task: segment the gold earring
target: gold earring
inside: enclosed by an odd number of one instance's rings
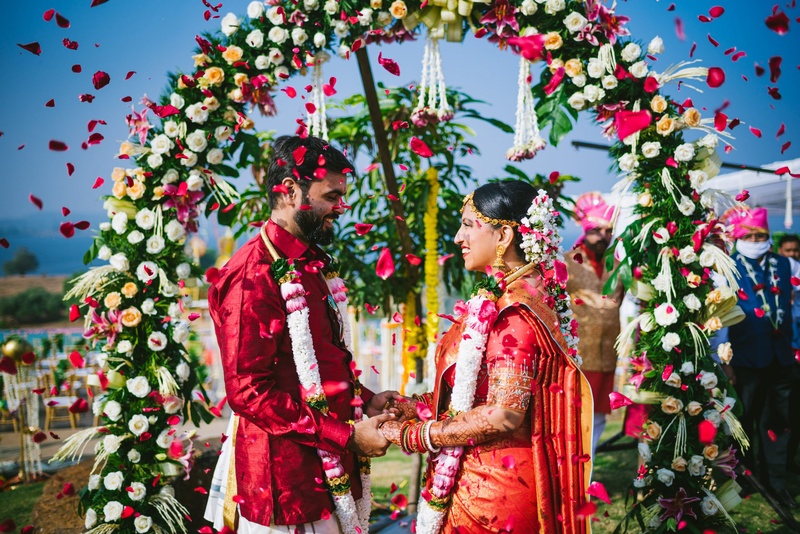
[[[496,249],[496,258],[494,264],[491,266],[496,270],[501,271],[505,271],[507,268],[507,266],[503,259],[506,249],[505,245],[499,245]]]

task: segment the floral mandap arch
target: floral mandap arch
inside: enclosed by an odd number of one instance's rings
[[[728,124],[723,114],[704,118],[690,102],[676,103],[660,93],[665,84],[681,79],[700,80],[715,88],[725,80],[722,70],[682,65],[656,73],[648,60],[664,48],[657,37],[645,47],[627,39],[626,20],[595,0],[498,0],[490,3],[465,0],[312,0],[275,2],[251,2],[245,19],[230,13],[221,19],[221,35],[198,37],[193,72],[170,76],[170,91],[158,102],[145,101],[146,109],[127,117],[133,140],[122,143],[119,158],[131,165],[113,170],[113,188],[105,203],[109,216],[87,257],[107,262],[79,277],[69,297],[79,297],[86,318],[86,337],[103,350],[103,368],[93,380],[104,391],[94,402],[103,424],[70,437],[58,457],[77,457],[90,438],[101,436],[94,472],[82,497],[88,532],[184,532],[184,509],[163,481],[188,467],[192,441],[174,430],[184,417],[209,418],[204,399],[191,398],[199,383],[184,346],[193,318],[183,319],[185,282],[200,275],[184,256],[184,241],[196,229],[202,203],[224,220],[235,210],[239,194],[223,177],[238,175],[229,164],[236,153],[240,167],[258,159],[261,150],[248,111],[252,106],[269,115],[276,111],[271,95],[282,81],[313,68],[314,80],[306,106],[310,118],[299,130],[325,136],[325,97],[336,90],[323,82],[319,68],[328,50],[345,57],[371,43],[402,41],[421,25],[427,28],[428,40],[412,127],[448,120],[453,115],[445,96],[437,40],[460,41],[468,30],[521,54],[520,83],[515,141],[507,156],[516,160],[530,158],[543,146],[538,123],[551,126],[550,139],[556,142],[580,110],[593,110],[608,136],[620,139],[611,150],[628,189],[638,196],[636,219],[621,238],[627,254],[616,269],[643,302],[642,312],[620,337],[621,344],[639,330],[633,353],[632,391],[612,399],[617,407],[635,402],[653,404],[639,451],[645,463],[632,480],[642,496],[629,510],[643,530],[733,528],[728,511],[738,500],[732,474],[737,450],[749,444],[735,416],[727,382],[710,355],[708,335],[736,317],[734,267],[722,244],[724,228],[712,210],[717,195],[706,184],[720,168],[715,149]],[[426,242],[425,281],[436,282],[435,240]],[[530,62],[547,63],[531,91]],[[714,272],[728,279],[728,289],[713,289],[710,282]],[[724,362],[731,357],[729,345],[718,351]],[[382,65],[391,71],[394,62],[378,56]],[[410,147],[424,158],[427,146]],[[83,313],[73,305],[71,319]]]

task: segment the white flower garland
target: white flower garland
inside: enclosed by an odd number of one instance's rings
[[[773,257],[769,257],[767,262],[768,266],[767,280],[771,289],[774,295],[775,309],[774,315],[765,295],[765,284],[760,284],[757,280],[755,273],[750,263],[740,254],[738,254],[738,261],[745,266],[747,273],[753,284],[754,288],[761,286],[755,293],[761,298],[762,304],[762,309],[769,319],[775,330],[779,330],[783,322],[784,316],[783,310],[780,308],[779,295],[779,291],[773,291],[772,288],[778,289],[780,279],[777,273],[777,258]]]

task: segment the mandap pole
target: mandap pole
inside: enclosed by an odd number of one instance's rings
[[[413,253],[413,246],[408,227],[405,221],[403,207],[399,197],[399,189],[394,171],[386,130],[382,116],[366,46],[362,46],[355,52],[358,64],[367,103],[384,174],[385,183],[388,191],[396,200],[390,200],[391,210],[395,216],[395,225],[404,255]],[[420,493],[422,458],[418,453],[412,456],[412,468],[409,484],[409,499],[408,510],[409,514],[415,514]],[[413,287],[419,279],[420,274],[417,266],[408,264],[408,276]]]

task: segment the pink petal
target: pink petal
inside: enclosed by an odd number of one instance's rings
[[[376,266],[376,273],[381,279],[386,280],[395,272],[395,267],[391,252],[388,248],[384,247],[379,256]]]
[[[779,35],[785,35],[789,30],[789,20],[786,14],[778,9],[776,5],[773,9],[773,14],[766,18],[765,22],[768,28],[774,31]]]
[[[509,45],[519,48],[519,54],[529,61],[536,61],[543,58],[544,50],[544,45],[545,37],[541,33],[524,37],[512,37],[507,40]]]
[[[576,516],[580,518],[585,518],[590,516],[594,514],[597,510],[597,505],[593,502],[587,501],[582,504],[578,506],[576,506],[575,511]]]
[[[506,455],[508,456],[504,456],[501,460],[502,464],[505,468],[510,470],[515,468],[516,459],[515,457],[511,455]]]
[[[758,138],[762,138],[762,134],[761,130],[752,126],[750,126],[749,129],[752,134]]]
[[[621,393],[617,392],[613,392],[609,394],[610,403],[612,411],[622,407],[632,405],[633,401]]]
[[[85,365],[85,360],[78,351],[73,351],[69,356],[69,360],[73,367],[77,369],[82,369]]]
[[[44,12],[43,17],[43,18],[46,22],[50,22],[52,19],[55,13],[55,9],[50,9]]]
[[[43,206],[43,202],[39,198],[32,194],[30,194],[29,197],[29,201],[33,204],[40,210],[42,210]]]
[[[378,61],[380,65],[384,67],[388,72],[396,76],[400,76],[400,69],[398,64],[394,60],[382,57],[382,51],[378,57]]]
[[[420,265],[422,261],[420,258],[413,254],[406,254],[405,256],[408,262],[412,265]]]
[[[652,122],[652,116],[649,110],[635,111],[630,111],[624,110],[615,113],[614,118],[615,125],[620,141],[648,127]]]
[[[676,17],[675,21],[675,25],[676,35],[678,39],[682,41],[686,40],[686,36],[683,22],[680,17]]]
[[[556,90],[563,80],[565,75],[565,70],[563,67],[559,67],[557,71],[553,75],[552,79],[548,83],[543,89],[544,93],[547,95],[551,94]]]
[[[609,505],[612,504],[607,491],[603,484],[594,480],[587,489],[587,494],[594,497],[599,499]]]
[[[709,87],[714,88],[720,87],[724,83],[725,79],[725,74],[722,68],[716,67],[711,67],[708,71],[707,80],[706,80]]]
[[[69,313],[69,318],[70,322],[73,322],[77,320],[81,316],[80,311],[77,305],[75,304],[74,304],[70,306]]]
[[[705,420],[700,422],[698,426],[698,434],[700,443],[707,445],[713,443],[717,432],[717,429],[712,422]]]
[[[724,7],[719,6],[714,6],[709,10],[709,14],[714,18],[717,18],[723,15],[725,11]]]
[[[415,136],[411,138],[410,145],[411,150],[418,155],[425,158],[429,158],[433,156],[433,153],[426,143],[420,139]]]

